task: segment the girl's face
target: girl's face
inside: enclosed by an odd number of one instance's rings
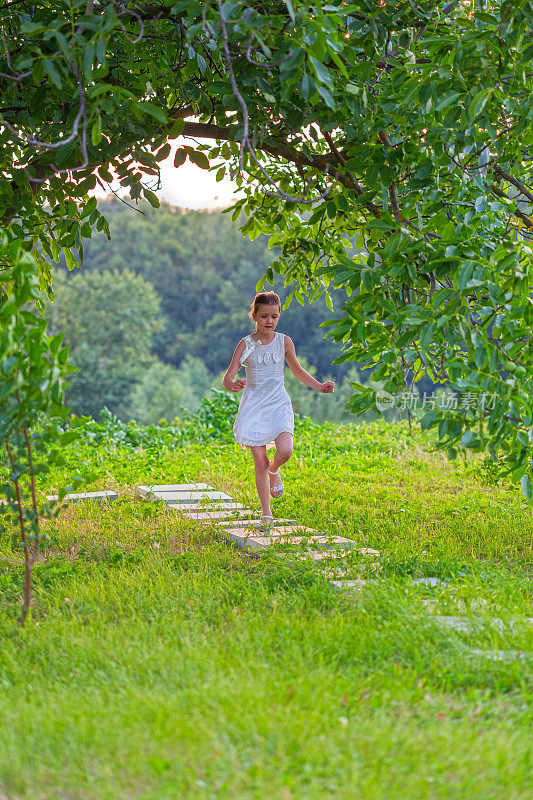
[[[280,314],[279,307],[277,304],[273,305],[259,304],[253,318],[256,324],[256,329],[259,334],[267,335],[275,330]]]

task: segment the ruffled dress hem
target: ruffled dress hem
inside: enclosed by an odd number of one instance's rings
[[[259,441],[253,441],[249,439],[245,439],[236,435],[235,434],[235,439],[237,444],[244,448],[249,448],[253,446],[261,446],[269,444],[272,441],[282,432],[287,432],[294,436],[294,430],[288,430],[286,425],[276,431],[267,438]]]

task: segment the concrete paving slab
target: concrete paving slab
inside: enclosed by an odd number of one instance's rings
[[[184,513],[184,516],[200,521],[207,521],[220,520],[217,524],[228,525],[228,521],[230,521],[231,525],[238,524],[242,524],[242,522],[235,516],[237,512],[232,509],[227,510],[217,509],[206,510],[200,509],[191,509]],[[243,514],[247,517],[245,521],[247,525],[252,525],[254,520],[250,518],[253,513],[251,510],[243,509]]]
[[[186,492],[204,490],[210,490],[214,491],[216,488],[204,483],[186,483],[184,484],[166,484],[142,485],[137,488],[137,495],[149,496],[154,492]]]
[[[329,536],[303,525],[295,524],[297,525],[276,525],[271,527],[263,536],[272,537],[289,537],[295,534],[309,533],[309,537],[303,536],[298,536],[303,541],[312,539],[325,543],[330,542],[344,548],[352,548],[354,543],[346,538],[337,536]],[[260,521],[257,519],[257,524],[250,528],[249,533],[257,534],[257,528]],[[230,526],[226,526],[227,530],[231,530]]]
[[[363,547],[358,550],[358,552],[362,555],[374,557],[380,557],[380,552],[372,548]]]
[[[313,560],[318,562],[321,561],[327,561],[350,558],[351,558],[354,550],[345,548],[341,552],[330,550],[323,551],[309,550],[307,555]]]
[[[95,500],[101,502],[112,502],[118,498],[118,493],[108,490],[103,491],[77,493],[70,493],[66,495],[64,499],[73,502],[89,500]],[[58,499],[58,495],[48,495],[45,499],[49,502]]]
[[[277,525],[269,529],[268,533],[259,533],[259,535],[264,536],[266,535],[275,537],[280,536],[289,536],[296,532],[304,532],[316,533],[313,529],[307,528],[304,526],[295,526],[291,525],[285,526],[277,526]],[[260,525],[260,518],[258,518],[253,520],[248,529],[237,531],[240,533],[246,533],[250,535],[258,535],[258,529]],[[231,532],[233,527],[226,522],[223,530]]]
[[[165,491],[158,492],[154,491],[144,496],[149,499],[154,499],[161,500],[168,505],[189,504],[194,503],[201,505],[202,501],[211,503],[218,502],[216,503],[235,502],[233,498],[225,493],[217,491],[206,490],[204,491]]]
[[[369,584],[374,584],[378,582],[372,579],[368,580],[362,579],[355,579],[353,580],[331,580],[330,582],[336,590],[342,591],[347,590],[360,590]]]
[[[307,537],[297,536],[258,536],[257,533],[246,531],[246,529],[233,529],[224,532],[237,546],[242,547],[251,551],[262,551],[272,548],[279,549],[309,543],[326,547],[331,546],[343,546],[338,542],[331,542],[330,537],[311,536]]]
[[[409,579],[408,583],[416,585],[425,585],[433,587],[440,585],[447,585],[447,582],[432,576],[430,577],[426,577],[415,579]]]
[[[359,567],[362,571],[368,569],[368,562],[354,562],[353,560],[354,556],[361,554],[361,550],[357,550],[353,548],[349,548],[349,552],[335,552],[325,551],[309,551],[312,558],[318,561],[322,559],[329,559],[348,558],[352,559],[351,564],[354,569]]]
[[[302,534],[306,533],[313,534],[317,534],[317,531],[306,526],[297,524],[295,525],[278,525],[274,528],[271,528],[267,535],[275,537],[280,536],[289,536],[293,534]],[[276,520],[276,522],[280,522],[280,520]]]
[[[468,651],[470,655],[486,658],[495,661],[509,662],[518,661],[528,661],[533,660],[533,652],[528,652],[509,650],[486,650],[469,648]]]
[[[242,514],[246,516],[234,517],[231,521],[231,527],[245,527],[255,529],[260,523],[260,516],[251,516],[258,513],[256,512],[248,510],[243,510]],[[228,528],[230,524],[227,519],[216,522],[216,526]],[[280,519],[275,522],[291,524],[295,523],[295,520],[285,519]]]
[[[522,618],[514,617],[506,620],[501,618],[493,617],[473,617],[449,615],[430,615],[430,619],[448,628],[463,632],[470,632],[476,628],[488,626],[495,628],[501,632],[510,628],[523,626],[526,627],[533,625],[533,618],[526,617]]]
[[[171,503],[167,504],[167,508],[182,513],[187,513],[191,511],[208,511],[212,510],[235,511],[245,510],[243,504],[235,502],[226,502],[222,503],[218,502],[203,504],[196,502],[191,503]]]

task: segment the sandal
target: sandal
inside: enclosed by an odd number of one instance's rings
[[[260,533],[267,534],[271,531],[270,530],[274,523],[274,519],[272,515],[262,515],[259,523],[257,529]]]
[[[282,496],[284,488],[284,484],[282,483],[280,477],[280,482],[274,486],[270,486],[270,493],[273,498],[278,499]],[[279,475],[279,469],[274,472],[268,471],[269,475]],[[273,493],[276,491],[282,489],[278,494]]]

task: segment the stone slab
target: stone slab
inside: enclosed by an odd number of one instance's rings
[[[254,517],[252,516],[255,512],[248,510],[244,510],[242,514],[251,516],[247,516],[239,518],[235,518],[231,520],[231,527],[244,527],[256,530],[256,529],[260,522],[260,518],[258,516]],[[217,521],[216,525],[219,527],[223,527],[228,528],[228,520]],[[293,524],[296,520],[284,519],[280,519],[275,522]]]
[[[288,526],[279,526],[271,527],[267,535],[271,537],[288,537],[295,533],[308,532],[312,534],[317,532],[304,526],[290,525]],[[253,535],[266,535],[258,533],[258,529],[261,524],[259,519],[253,520],[249,527],[242,530],[234,531],[240,534]],[[234,532],[233,527],[229,527],[227,522],[224,528],[224,532],[230,533]]]
[[[76,493],[70,493],[65,496],[64,500],[67,500],[71,502],[91,500],[96,500],[100,502],[112,502],[118,498],[118,493],[108,490],[103,491]],[[58,499],[58,495],[48,495],[45,499],[50,502]]]
[[[215,490],[215,488],[204,483],[187,483],[185,484],[157,484],[149,486],[147,485],[142,485],[137,488],[137,494],[143,496],[150,496],[155,492],[186,492],[204,490]]]
[[[498,661],[509,662],[518,661],[533,660],[533,652],[497,650],[491,651],[492,650],[473,649],[469,648],[468,651],[470,655],[487,658],[494,661]]]
[[[168,505],[172,505],[196,503],[200,505],[204,501],[223,503],[228,502],[235,502],[233,498],[225,493],[213,490],[197,491],[182,490],[178,491],[153,491],[147,494],[141,495],[150,499],[162,500]]]
[[[329,542],[330,545],[349,549],[353,548],[354,542],[343,537],[333,536],[327,536],[308,527],[301,525],[276,526],[270,528],[265,538],[291,538],[295,541],[298,540],[298,543],[308,541],[318,542],[327,546]],[[250,535],[257,535],[257,524],[246,531]],[[293,536],[293,534],[300,534],[304,532],[311,534],[308,536]],[[226,528],[227,532],[231,532],[232,528]]]
[[[323,559],[331,559],[348,558],[352,559],[350,562],[353,568],[359,568],[363,570],[368,569],[368,563],[360,562],[354,562],[353,560],[354,556],[361,554],[361,551],[354,548],[349,548],[349,552],[335,552],[325,551],[327,552],[319,551],[310,551],[310,556],[317,561]],[[372,556],[373,558],[377,558],[379,556]]]
[[[338,546],[342,546],[341,543],[333,541],[331,537],[315,536],[259,536],[255,530],[234,528],[224,530],[224,534],[235,544],[239,547],[252,551],[264,551],[270,548],[280,548],[294,546],[309,543],[315,546],[319,545],[325,547]]]
[[[426,585],[431,587],[435,587],[439,585],[447,585],[447,582],[432,576],[430,577],[426,577],[415,579],[411,579],[407,582],[414,585]]]
[[[494,617],[472,617],[448,615],[432,615],[430,619],[448,628],[463,632],[470,632],[477,627],[491,626],[501,632],[511,627],[529,626],[533,625],[533,618],[523,617],[525,618],[513,618],[506,620]]]
[[[294,534],[303,534],[307,533],[316,535],[317,531],[306,526],[297,524],[295,525],[284,525],[272,527],[268,532],[268,536],[275,537],[279,537],[290,536]],[[280,520],[276,520],[278,523]]]
[[[352,580],[331,580],[330,582],[336,590],[342,591],[343,590],[360,590],[368,584],[375,584],[378,582],[372,579],[370,580],[358,579]]]
[[[365,547],[358,549],[358,553],[365,556],[376,557],[376,558],[380,557],[380,552],[372,548]]]
[[[222,524],[228,526],[228,524],[235,525],[246,524],[246,526],[252,526],[255,521],[251,516],[254,512],[246,509],[242,512],[246,519],[242,520],[236,516],[240,512],[233,510],[226,510],[214,509],[208,510],[199,509],[186,512],[183,516],[202,522],[213,521],[219,521],[215,524]]]
[[[167,508],[178,512],[187,514],[194,511],[230,511],[238,511],[242,510],[248,512],[244,508],[243,504],[234,502],[226,502],[222,503],[218,502],[203,504],[196,502],[192,503],[171,503],[167,504]]]

